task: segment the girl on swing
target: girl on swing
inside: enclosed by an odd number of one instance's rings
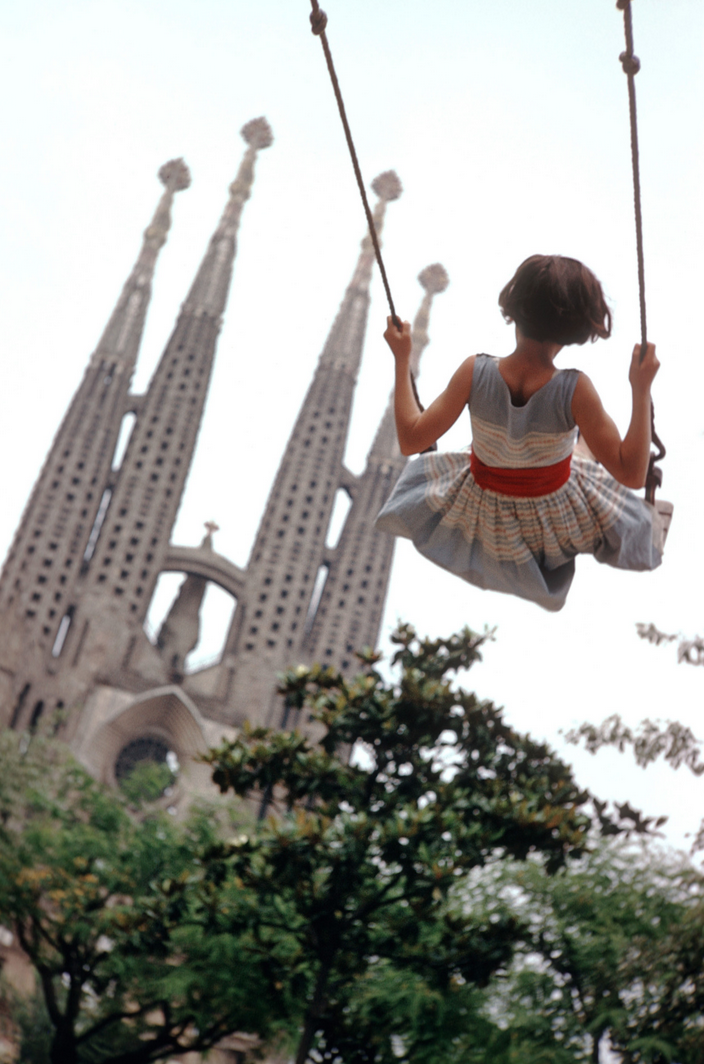
[[[563,607],[572,580],[577,553],[593,554],[598,561],[623,569],[652,570],[661,564],[664,533],[663,521],[653,507],[627,490],[644,486],[650,451],[650,388],[659,366],[652,343],[640,361],[640,344],[634,350],[629,375],[632,392],[632,419],[623,440],[588,377],[576,369],[557,369],[553,363],[561,347],[611,335],[611,315],[597,277],[580,262],[567,257],[535,255],[525,260],[498,296],[505,320],[516,323],[516,349],[500,360],[484,354],[468,357],[453,375],[446,390],[424,411],[415,398],[410,374],[411,332],[407,321],[399,332],[390,319],[384,336],[396,359],[395,414],[399,445],[403,455],[422,454],[416,461],[408,463],[378,518],[377,528],[410,538],[423,556],[479,587],[515,594],[555,612]],[[467,404],[473,432],[470,453],[423,453],[454,424]]]

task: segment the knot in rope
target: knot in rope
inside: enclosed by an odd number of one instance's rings
[[[624,73],[630,76],[635,76],[639,71],[641,67],[641,63],[637,56],[630,54],[627,52],[622,52],[619,57]]]
[[[327,15],[316,3],[313,10],[310,15],[311,28],[313,35],[320,35],[325,31],[327,24]]]

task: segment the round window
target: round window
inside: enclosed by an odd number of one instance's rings
[[[125,745],[118,756],[115,766],[115,775],[119,783],[132,774],[137,765],[143,762],[151,762],[158,765],[167,764],[167,758],[169,751],[168,746],[162,740],[151,737],[143,737],[132,741]]]
[[[130,802],[138,807],[145,802],[153,802],[170,793],[178,773],[178,759],[162,739],[144,736],[130,742],[123,747],[115,763],[115,776],[121,789]]]

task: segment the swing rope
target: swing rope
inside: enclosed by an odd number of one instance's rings
[[[646,355],[647,331],[641,197],[635,83],[635,76],[640,69],[640,60],[634,55],[631,7],[631,0],[616,0],[616,7],[623,11],[626,49],[619,57],[628,82],[630,125],[638,272],[641,330],[641,362]],[[320,7],[318,0],[312,0],[310,18],[312,33],[320,38],[368,225],[369,231],[384,287],[393,323],[400,331],[401,323],[396,312],[364,183],[326,33],[327,15]],[[656,490],[662,483],[662,471],[655,465],[666,456],[666,450],[655,428],[654,417],[654,406],[651,400],[651,438],[658,452],[651,453],[646,481],[646,499],[653,504]],[[414,379],[412,380],[414,392],[418,400]]]
[[[396,313],[374,223],[349,125],[343,100],[326,35],[327,15],[319,6],[318,0],[311,0],[312,11],[310,17],[312,33],[320,37],[339,112],[348,146],[372,241],[376,258],[382,279],[393,323],[397,329],[401,330],[401,323]]]
[[[640,61],[633,51],[633,36],[631,6],[631,0],[617,0],[616,7],[623,11],[626,50],[620,54],[619,58],[628,82],[631,148],[636,236],[641,332],[641,345],[640,362],[646,355],[647,333],[641,197],[635,82],[635,76],[640,70]],[[653,503],[655,498],[655,488],[662,485],[662,471],[655,465],[666,455],[666,450],[655,429],[654,414],[654,406],[651,399],[651,437],[658,453],[651,453],[646,480],[645,496],[648,502]]]

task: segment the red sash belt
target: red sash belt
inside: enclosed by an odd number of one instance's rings
[[[472,450],[470,457],[470,469],[476,482],[481,488],[509,496],[528,497],[547,495],[557,490],[566,483],[570,475],[571,455],[557,463],[543,467],[511,468],[491,467],[482,462]]]

